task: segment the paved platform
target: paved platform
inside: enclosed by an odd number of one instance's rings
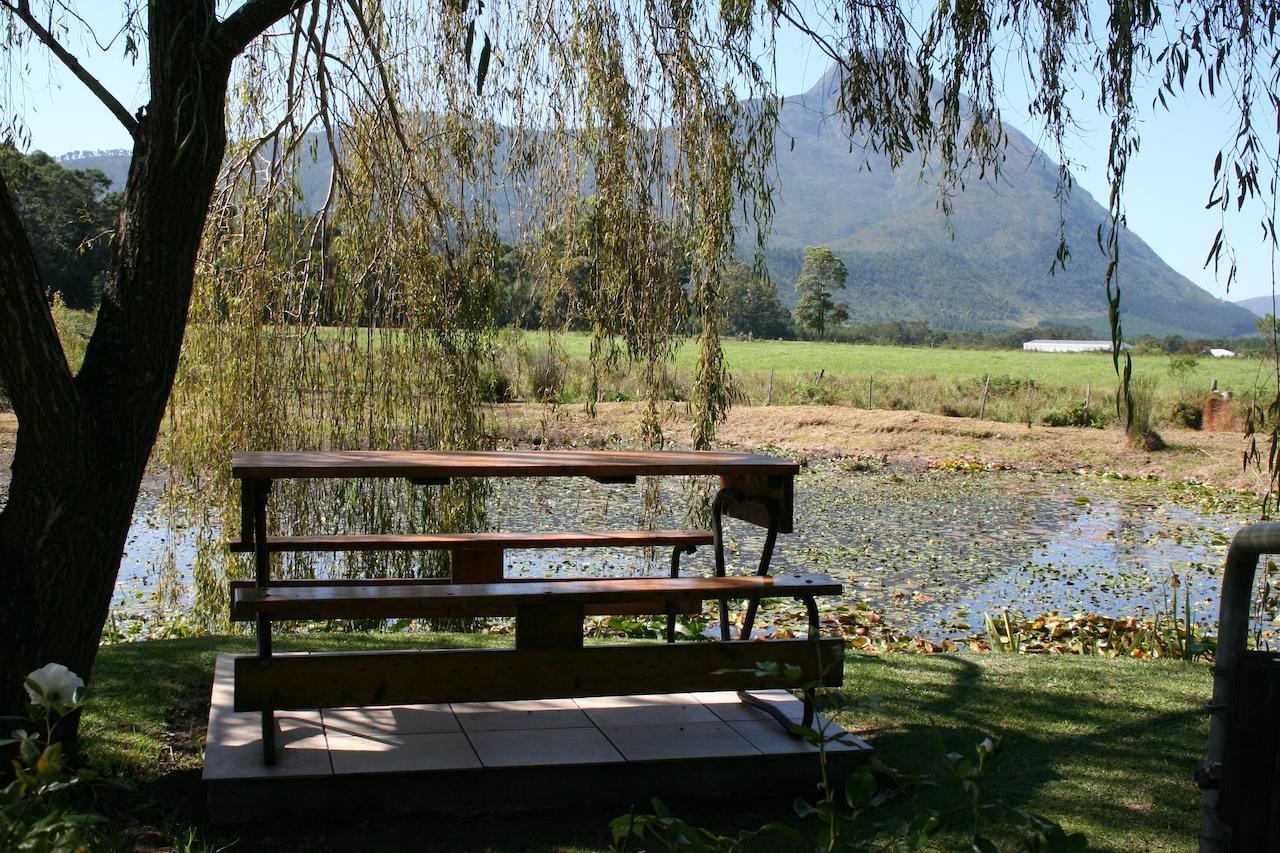
[[[262,764],[259,714],[233,712],[232,654],[217,658],[205,752],[205,773],[211,813],[220,820],[248,819],[281,811],[419,811],[459,815],[533,809],[585,801],[647,804],[649,798],[732,797],[764,784],[770,792],[810,794],[819,777],[817,747],[790,735],[766,713],[741,702],[734,692],[689,693],[277,712],[279,756],[275,766]],[[870,757],[871,746],[820,716],[815,724],[843,741],[827,745],[828,761],[838,771]],[[755,693],[799,723],[803,704],[787,691],[766,690]]]

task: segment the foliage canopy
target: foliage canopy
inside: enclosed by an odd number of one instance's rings
[[[829,326],[838,325],[848,319],[848,310],[844,305],[836,304],[833,298],[834,291],[845,289],[848,273],[843,261],[834,255],[829,246],[806,247],[801,273],[796,282],[796,290],[800,298],[794,310],[797,325],[811,330],[820,338],[824,336]]]
[[[638,360],[655,401],[687,307],[699,338],[692,444],[707,447],[731,400],[721,349],[725,270],[739,241],[763,246],[771,215],[770,172],[780,98],[773,81],[780,32],[799,30],[838,65],[838,119],[850,139],[904,167],[931,151],[943,210],[963,184],[1000,173],[1004,140],[999,107],[1003,67],[1027,70],[1030,112],[1058,148],[1062,191],[1071,185],[1062,143],[1073,128],[1069,94],[1083,68],[1111,125],[1109,218],[1097,236],[1111,260],[1106,280],[1113,335],[1118,341],[1124,177],[1138,146],[1136,80],[1160,78],[1160,100],[1196,85],[1230,92],[1236,127],[1216,166],[1210,202],[1224,212],[1276,193],[1273,128],[1280,82],[1275,54],[1278,2],[1116,0],[1097,18],[1087,3],[999,0],[917,7],[896,2],[545,0],[511,3],[476,0],[176,0],[124,1],[121,38],[96,41],[147,63],[150,101],[134,113],[87,71],[66,46],[96,43],[67,0],[0,0],[6,50],[0,104],[6,138],[23,141],[25,61],[33,51],[48,52],[103,102],[136,141],[99,321],[78,376],[68,376],[7,190],[0,212],[0,372],[22,423],[8,504],[0,514],[0,564],[13,567],[13,599],[34,604],[0,606],[0,637],[14,652],[0,671],[56,658],[88,673],[143,472],[177,376],[165,454],[198,490],[196,505],[221,504],[227,529],[236,527],[226,460],[232,449],[339,447],[484,447],[490,440],[479,399],[494,336],[499,268],[509,254],[493,236],[504,217],[529,251],[519,261],[553,284],[548,300],[578,310],[601,370],[621,357]],[[274,496],[283,533],[304,516],[372,528],[475,527],[484,522],[479,487],[404,494],[286,489]],[[298,165],[307,157],[326,157],[333,165],[318,211],[301,210]],[[524,235],[578,234],[591,233],[591,268],[573,262],[574,239],[536,240]],[[643,436],[653,446],[664,442],[657,403],[651,402]],[[208,590],[221,573],[205,548],[195,570]],[[82,599],[55,603],[47,590],[69,586],[73,568]],[[1218,240],[1209,258],[1230,264],[1229,242]],[[424,571],[430,566],[388,565],[384,572]],[[95,502],[82,495],[88,481],[100,484]]]

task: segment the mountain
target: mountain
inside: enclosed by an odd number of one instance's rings
[[[1235,304],[1251,312],[1258,317],[1262,317],[1268,314],[1272,314],[1275,309],[1274,301],[1272,296],[1268,295],[1239,300]]]
[[[1097,227],[1106,221],[1106,210],[1077,184],[1061,208],[1071,255],[1065,270],[1049,273],[1057,245],[1060,210],[1056,196],[1057,165],[1023,134],[1006,125],[1009,145],[998,183],[967,181],[965,191],[954,196],[950,224],[939,210],[936,185],[920,182],[919,161],[893,172],[887,159],[850,146],[834,108],[839,77],[830,71],[805,95],[788,99],[782,108],[776,144],[778,184],[774,225],[766,257],[786,299],[798,274],[805,246],[829,245],[849,268],[848,288],[842,294],[853,320],[922,319],[942,329],[1027,326],[1047,321],[1106,330],[1105,257],[1096,244]],[[1163,262],[1138,236],[1128,231],[1121,238],[1122,319],[1127,336],[1150,334],[1218,337],[1253,333],[1254,317],[1244,308],[1215,298]],[[933,159],[926,164],[925,177],[938,165]]]
[[[132,152],[126,149],[112,149],[97,151],[72,151],[56,158],[62,166],[69,169],[84,170],[96,169],[102,172],[112,182],[109,189],[112,193],[124,191]]]
[[[1056,195],[1057,165],[1023,134],[1006,125],[1010,145],[997,183],[972,180],[955,197],[949,223],[938,208],[936,186],[921,182],[918,163],[893,172],[886,158],[853,148],[834,113],[838,76],[830,71],[808,93],[785,100],[777,129],[776,210],[766,259],[784,301],[792,305],[805,246],[829,245],[849,268],[848,288],[836,296],[848,305],[852,321],[920,319],[944,329],[983,329],[1030,326],[1043,322],[1090,326],[1101,337],[1106,331],[1105,257],[1095,243],[1097,227],[1106,221],[1106,211],[1078,184],[1060,206]],[[1121,238],[1122,315],[1126,336],[1179,334],[1188,337],[1228,337],[1254,333],[1254,315],[1247,309],[1215,298],[1164,263],[1137,235],[1127,231]],[[102,169],[122,189],[129,152],[75,153],[59,159],[68,167]],[[319,145],[318,159],[302,173],[303,204],[316,205],[323,196],[331,163],[325,146]],[[1064,271],[1048,272],[1057,247],[1059,216],[1064,216],[1071,257]],[[938,164],[926,161],[926,178]]]

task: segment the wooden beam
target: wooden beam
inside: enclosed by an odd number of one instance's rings
[[[509,550],[563,548],[696,546],[712,544],[712,532],[704,530],[635,530],[631,531],[570,532],[503,532],[392,534],[330,534],[299,536],[273,536],[268,538],[268,550],[275,552],[298,552],[305,551],[338,552],[437,550],[459,551],[501,548]],[[228,546],[232,552],[253,552],[252,533],[252,519],[250,515],[248,532],[239,539],[228,540]],[[253,481],[244,481],[250,487]],[[244,506],[250,506],[246,498]]]
[[[482,550],[474,550],[456,551],[451,554],[451,576],[454,584],[489,584],[501,582],[504,577],[504,550],[500,548],[490,548]]]
[[[822,575],[773,576],[736,576],[730,577],[628,578],[434,585],[407,584],[325,585],[236,589],[235,612],[246,617],[265,615],[274,620],[318,620],[329,619],[454,617],[466,612],[528,606],[568,605],[608,605],[719,599],[801,598],[840,594],[842,585]]]
[[[382,578],[378,579],[304,579],[272,580],[270,588],[310,587],[325,586],[335,587],[354,586],[432,586],[452,583],[449,578]],[[666,615],[667,602],[654,600],[621,604],[585,604],[585,615]],[[240,605],[237,590],[257,588],[253,581],[231,581],[231,622],[254,621],[257,611]],[[461,618],[516,617],[516,607],[467,610]],[[676,614],[694,616],[702,613],[702,600],[697,598],[679,600],[675,605]],[[579,580],[575,578],[509,578],[505,583],[552,583]],[[436,612],[425,612],[417,618],[460,618],[457,608],[443,608]]]
[[[515,641],[517,649],[581,648],[583,644],[584,606],[578,605],[518,607],[517,612]]]
[[[806,639],[551,649],[449,650],[331,653],[263,659],[244,655],[234,660],[236,712],[413,703],[484,701],[719,690],[793,688],[813,684],[835,688],[843,683],[843,641],[837,638],[812,641]],[[759,661],[800,668],[798,677],[754,675]]]
[[[594,450],[486,451],[365,451],[256,452],[234,453],[232,459],[233,478],[396,477],[423,479],[459,477],[528,477],[577,476],[613,478],[642,476],[753,473],[792,476],[800,471],[797,463],[748,453],[712,451],[616,451]]]
[[[792,534],[794,523],[794,478],[789,475],[775,475],[755,473],[734,473],[721,476],[721,488],[736,489],[743,494],[744,500],[727,499],[724,504],[724,514],[763,527],[768,525],[768,513],[761,501],[771,501],[779,512],[779,533]]]

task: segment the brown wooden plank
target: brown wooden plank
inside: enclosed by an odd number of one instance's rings
[[[735,489],[745,494],[746,500],[725,500],[723,512],[727,515],[766,528],[768,524],[768,511],[757,499],[772,501],[779,513],[779,532],[786,534],[793,532],[794,520],[794,479],[790,476],[783,476],[755,473],[739,473],[735,472],[721,476],[721,488]]]
[[[517,612],[515,641],[517,649],[548,648],[566,648],[583,647],[584,605],[518,607]]]
[[[331,586],[414,585],[436,585],[453,583],[449,578],[383,578],[379,579],[292,579],[271,581],[271,588]],[[617,604],[585,604],[585,614],[592,616],[635,615],[664,615],[667,611],[667,602],[653,600],[649,601]],[[231,622],[253,621],[257,611],[240,605],[236,590],[257,588],[254,581],[231,581]],[[516,607],[477,609],[465,612],[464,618],[497,617],[516,617]],[[702,598],[678,600],[675,605],[677,614],[692,616],[702,613]],[[417,618],[458,618],[458,609],[452,608],[431,612],[424,611]],[[564,582],[579,578],[506,578],[505,583]],[[621,581],[641,578],[620,578]]]
[[[451,569],[453,584],[488,584],[502,581],[504,574],[504,551],[499,548],[490,548],[482,550],[472,550],[456,551],[451,554]]]
[[[268,658],[242,656],[235,659],[235,711],[285,710],[409,703],[482,701],[717,690],[791,688],[810,683],[836,688],[843,683],[843,641],[837,638],[812,641],[806,639],[550,649],[484,649],[337,653]],[[762,660],[800,667],[800,677],[757,676],[750,672]]]
[[[542,451],[448,451],[346,451],[234,453],[232,460],[232,477],[254,479],[334,477],[404,477],[409,478],[578,476],[612,478],[657,475],[720,474],[730,472],[794,475],[800,470],[796,463],[748,453],[708,451],[633,451],[550,450]]]
[[[838,595],[842,585],[822,575],[715,577],[582,579],[517,583],[426,585],[411,584],[337,585],[237,589],[234,612],[243,618],[260,613],[279,620],[387,618],[463,617],[464,611],[493,610],[544,603],[550,605],[582,604],[587,605],[634,604],[653,601],[687,601],[693,598],[710,599],[749,599]]]
[[[444,550],[457,551],[501,548],[509,550],[526,549],[606,547],[664,547],[708,545],[714,541],[711,532],[703,530],[636,530],[632,531],[570,532],[516,532],[310,535],[306,536],[273,536],[268,539],[268,550],[275,552],[345,552],[419,550]],[[254,550],[250,539],[230,539],[227,544],[232,552],[245,552]]]

